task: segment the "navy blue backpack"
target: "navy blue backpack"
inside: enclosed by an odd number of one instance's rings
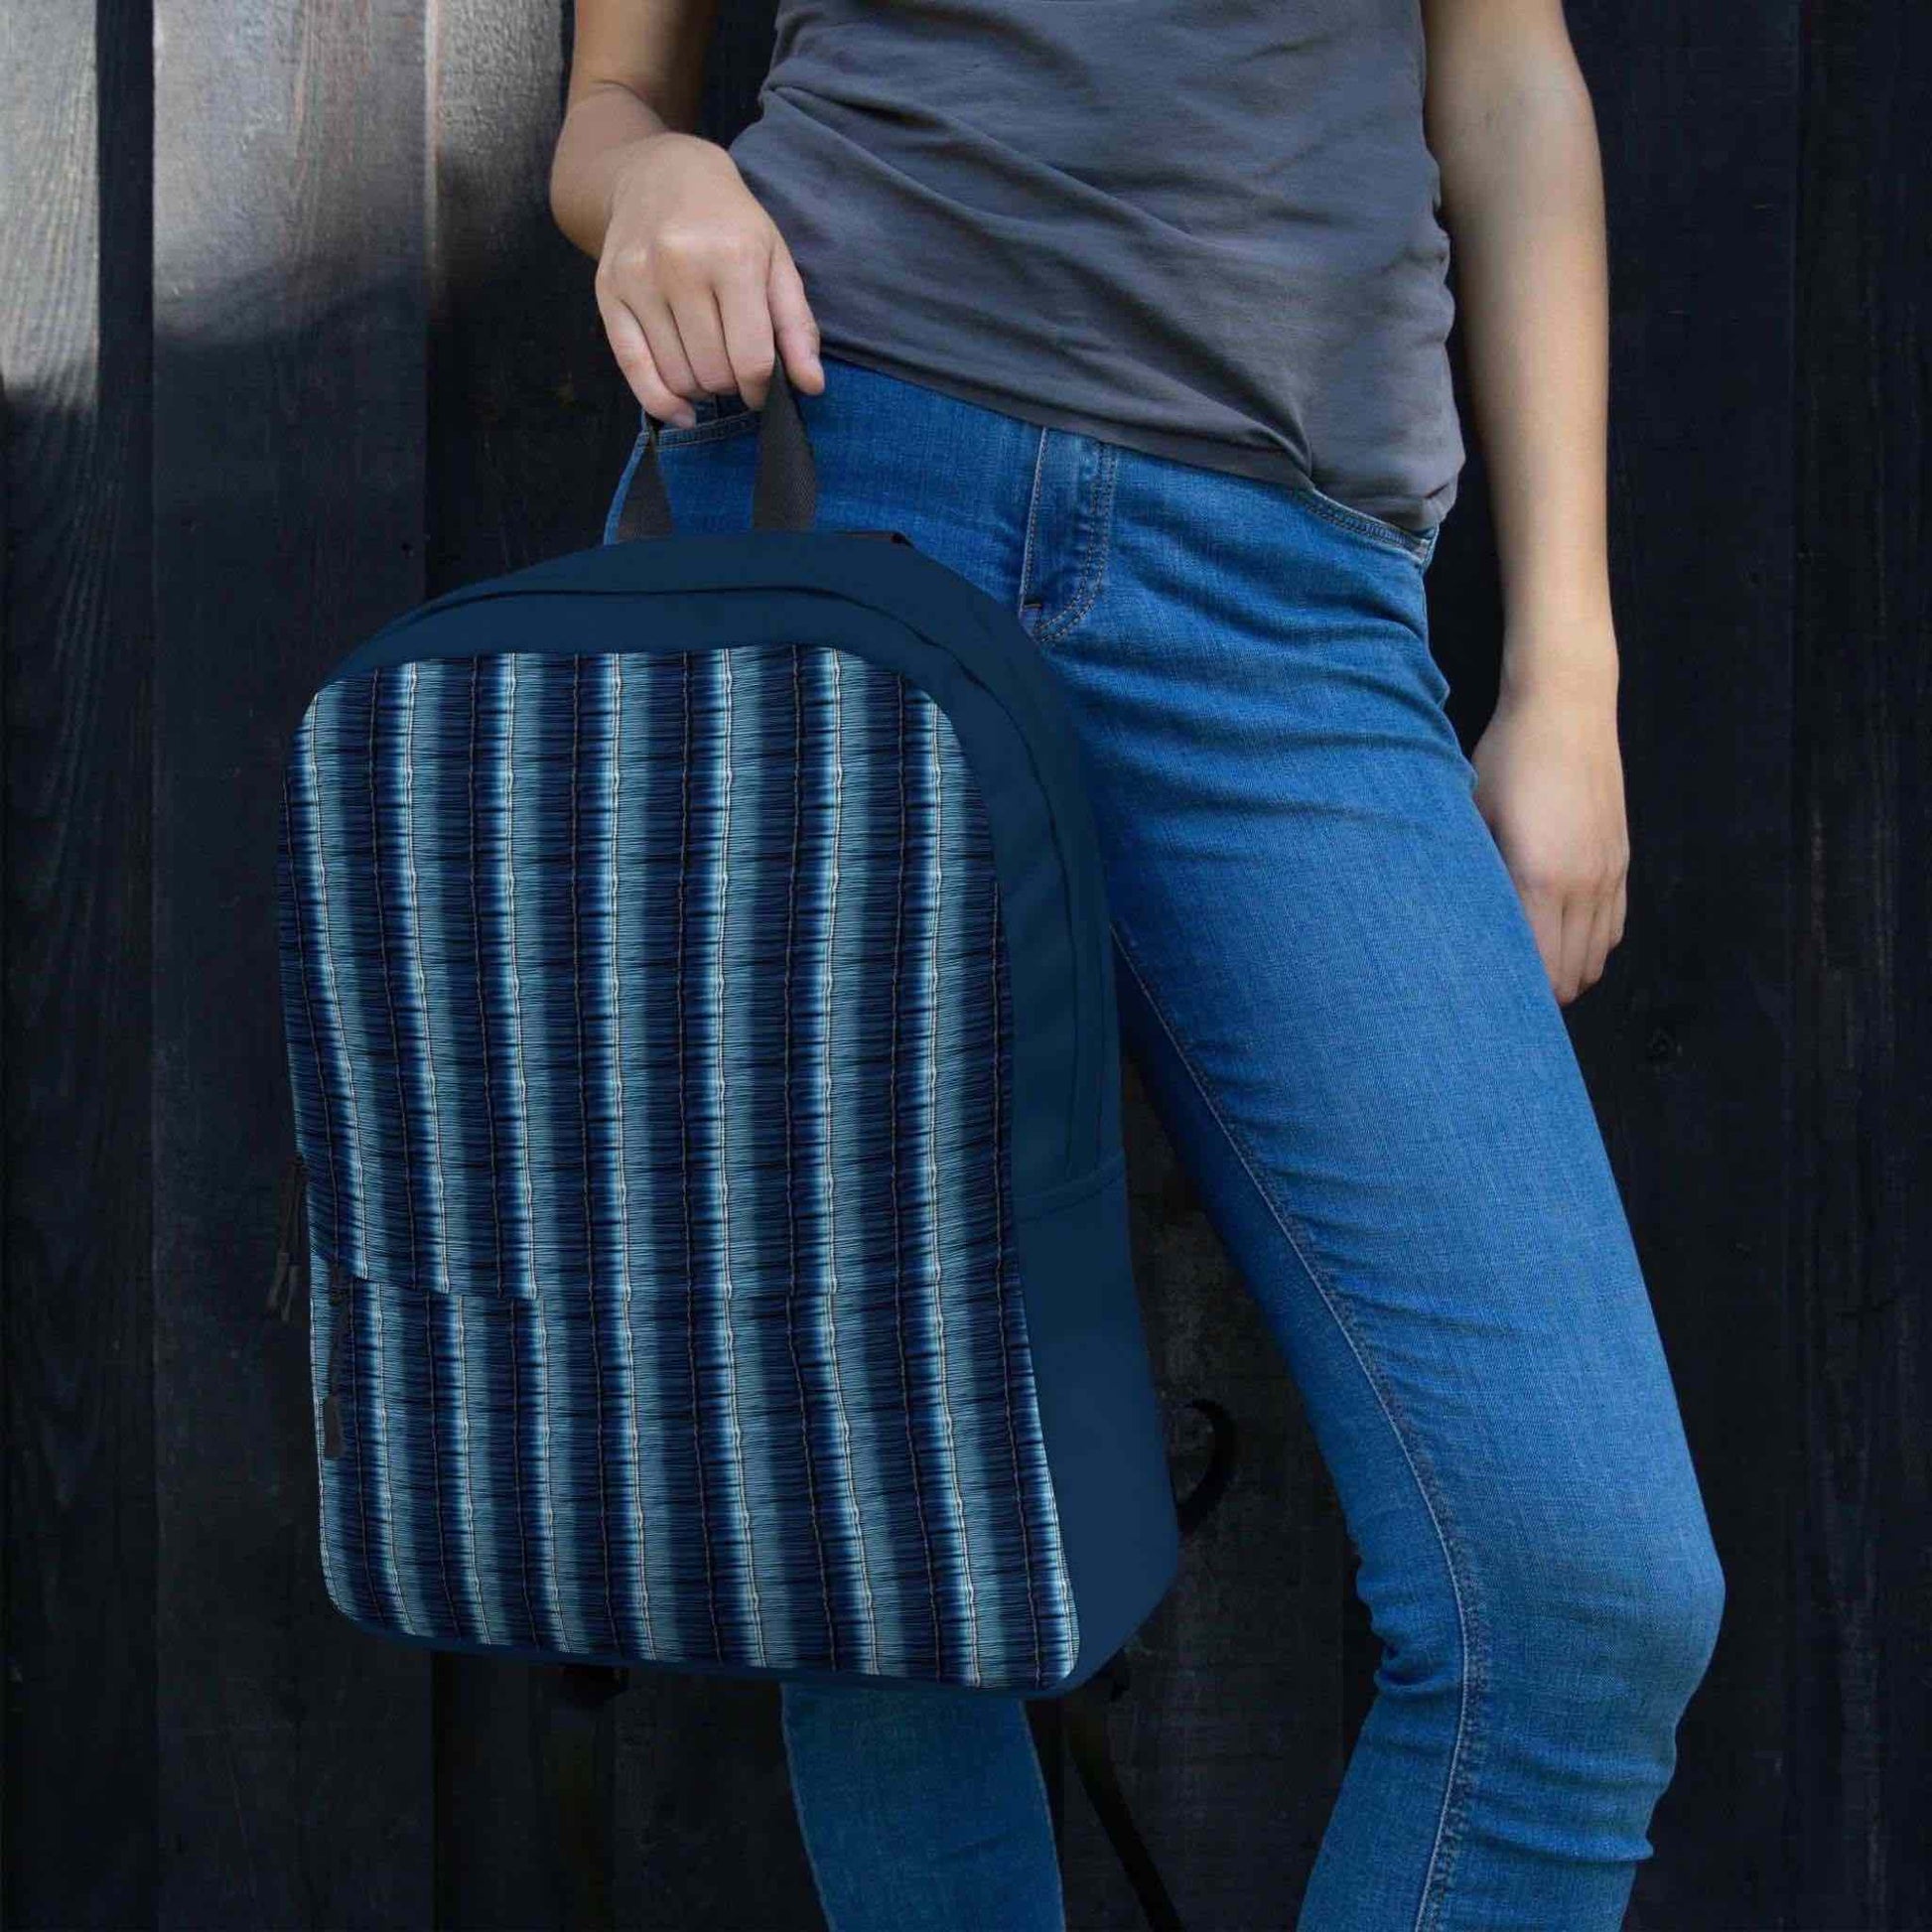
[[[400,617],[343,658],[306,706],[287,754],[277,853],[278,940],[295,1134],[271,1309],[308,1305],[324,1575],[331,1599],[362,1629],[408,1643],[582,1667],[652,1667],[759,1678],[931,1685],[1041,1699],[1124,1689],[1122,1648],[1172,1584],[1180,1539],[1225,1483],[1232,1441],[1214,1404],[1215,1462],[1177,1510],[1130,1263],[1111,937],[1094,832],[1060,699],[1017,619],[897,533],[817,528],[810,445],[781,370],[763,407],[752,530],[676,536],[647,431],[615,541],[452,592]],[[1074,1755],[1157,1923],[1177,1923],[1118,1799],[1098,1704],[1067,1703]]]

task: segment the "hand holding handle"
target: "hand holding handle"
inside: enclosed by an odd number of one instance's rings
[[[816,509],[816,471],[803,421],[780,358],[774,362],[758,432],[759,445],[752,519],[753,530],[806,530],[812,527]],[[657,459],[658,421],[648,416],[644,447],[633,470],[617,526],[617,541],[675,535],[675,527]]]

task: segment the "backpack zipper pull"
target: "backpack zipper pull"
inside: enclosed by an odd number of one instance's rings
[[[267,1311],[287,1321],[292,1314],[297,1289],[307,1285],[306,1165],[298,1153],[286,1165],[279,1189],[277,1249],[275,1265],[267,1300]]]

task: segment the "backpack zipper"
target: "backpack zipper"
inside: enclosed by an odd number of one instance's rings
[[[331,1332],[322,1409],[324,1458],[332,1460],[341,1458],[345,1446],[342,1416],[341,1384],[348,1334],[348,1277],[332,1262],[328,1271],[328,1296],[331,1307]]]
[[[298,1152],[285,1167],[279,1188],[277,1251],[266,1307],[268,1312],[284,1321],[290,1320],[298,1294],[306,1298],[309,1282],[306,1164]]]
[[[306,1164],[299,1152],[286,1163],[279,1188],[277,1249],[266,1311],[287,1322],[299,1299],[307,1303],[310,1285]],[[323,1455],[331,1461],[340,1457],[345,1449],[341,1391],[347,1336],[348,1279],[332,1260],[328,1265],[327,1292],[332,1311],[331,1333],[322,1404]]]

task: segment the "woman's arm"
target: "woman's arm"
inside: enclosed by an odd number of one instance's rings
[[[616,358],[642,407],[664,422],[691,423],[690,400],[735,391],[761,407],[777,353],[792,383],[809,394],[823,390],[817,328],[788,248],[724,148],[693,133],[716,0],[576,0],[574,51],[564,119],[552,160],[550,199],[554,219],[569,238],[598,261],[596,297]]]
[[[1505,615],[1501,685],[1496,713],[1474,752],[1478,801],[1522,895],[1558,999],[1567,1003],[1595,981],[1623,930],[1628,850],[1616,717],[1618,657],[1610,608],[1606,554],[1607,273],[1600,162],[1591,105],[1568,36],[1560,0],[1423,0],[1428,54],[1427,130],[1442,175],[1443,218],[1454,248],[1460,333],[1474,420],[1490,484]]]

